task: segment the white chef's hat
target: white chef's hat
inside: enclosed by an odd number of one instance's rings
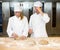
[[[14,12],[18,11],[22,12],[22,11],[21,7],[14,7]]]
[[[41,2],[40,1],[36,1],[35,3],[34,1],[34,6],[37,7],[42,7],[43,6]]]
[[[22,12],[22,7],[21,9],[20,4],[16,4],[14,7],[14,12],[18,11]]]

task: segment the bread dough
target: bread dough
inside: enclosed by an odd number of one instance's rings
[[[29,38],[25,41],[26,43],[26,45],[31,46],[37,45],[36,44],[36,43],[33,39]]]
[[[50,43],[46,40],[41,40],[40,39],[39,44],[44,45],[46,45]]]

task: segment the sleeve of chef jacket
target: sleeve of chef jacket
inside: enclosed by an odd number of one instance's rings
[[[7,29],[7,33],[10,38],[13,32],[12,25],[12,19],[9,18]]]
[[[29,29],[32,29],[32,17],[31,15],[29,22]]]
[[[50,20],[49,16],[47,15],[49,14],[44,14],[42,18],[45,23],[48,23]]]
[[[23,35],[27,37],[28,35],[28,22],[27,18],[25,18],[25,22],[23,30]]]

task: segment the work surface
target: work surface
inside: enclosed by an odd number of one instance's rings
[[[12,38],[4,37],[0,37],[0,50],[60,50],[60,37],[54,37],[42,38],[28,38],[24,40],[15,40]]]

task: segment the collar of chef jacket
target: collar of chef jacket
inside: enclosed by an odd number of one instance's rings
[[[20,21],[21,19],[21,17],[18,18],[15,14],[15,18],[19,19]]]

